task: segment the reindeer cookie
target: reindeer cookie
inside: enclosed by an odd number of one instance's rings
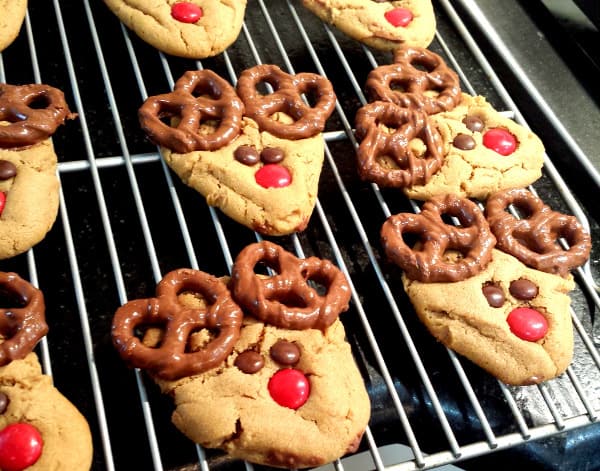
[[[148,98],[139,111],[141,125],[152,141],[161,145],[164,159],[183,181],[203,195],[208,204],[218,207],[232,219],[263,234],[282,235],[305,229],[315,205],[324,153],[324,143],[321,132],[335,105],[335,95],[329,81],[319,75],[308,73],[289,75],[274,65],[259,65],[243,72],[239,78],[236,90],[223,79],[210,70],[187,72],[177,82],[173,92]],[[314,98],[314,104],[304,103],[302,94]],[[258,88],[270,86],[274,91],[262,94]],[[166,117],[173,118],[171,127],[160,119]]]
[[[396,50],[394,64],[377,67],[369,74],[365,88],[371,102],[358,111],[356,117],[356,133],[360,143],[357,153],[359,173],[362,179],[387,187],[401,188],[409,198],[427,200],[435,196],[451,193],[470,198],[485,199],[491,194],[504,189],[527,186],[540,178],[544,159],[544,148],[540,139],[529,130],[497,112],[482,96],[472,96],[461,92],[458,76],[448,67],[440,56],[426,49],[403,47]]]
[[[519,189],[495,193],[488,201],[486,215],[470,200],[453,195],[435,197],[425,203],[420,214],[402,213],[389,217],[381,229],[382,244],[388,257],[405,271],[402,276],[404,287],[419,317],[431,334],[446,346],[463,355],[507,384],[516,385],[536,384],[560,375],[570,363],[573,352],[573,336],[568,292],[574,288],[574,280],[568,271],[586,261],[591,247],[591,239],[574,217],[554,212],[528,191]],[[514,204],[524,218],[519,220],[506,211]],[[444,217],[456,217],[458,226],[446,224]],[[567,241],[569,248],[564,250],[559,241],[560,237]],[[411,237],[418,242],[411,246],[407,242]]]
[[[36,344],[47,332],[43,294],[16,274],[0,272],[0,291],[4,307],[0,310],[0,469],[8,471],[44,471],[52,469],[83,471],[90,469],[92,457],[92,442],[88,424],[79,412],[52,384],[51,378],[43,374],[37,356],[32,351]]]
[[[247,0],[204,0],[182,1],[162,0],[149,2],[145,0],[104,0],[109,9],[129,28],[143,40],[157,49],[172,55],[192,59],[202,59],[220,54],[236,40],[242,27]]]
[[[13,42],[18,35],[25,17],[27,8],[27,0],[0,0],[0,12],[3,12],[0,16],[0,53]]]
[[[329,261],[316,258],[299,259],[273,243],[264,241],[246,247],[236,258],[230,280],[189,269],[177,270],[166,275],[158,285],[156,298],[131,301],[117,310],[113,322],[113,342],[127,364],[148,370],[163,392],[171,395],[176,403],[171,421],[190,439],[206,447],[222,449],[231,457],[276,467],[301,468],[325,464],[357,449],[370,416],[369,398],[345,337],[343,326],[337,317],[348,305],[350,290],[344,275]],[[262,263],[275,272],[270,275],[260,275]],[[324,289],[317,291],[313,282]]]
[[[71,114],[61,91],[46,85],[27,85],[19,86],[0,84],[0,259],[6,259],[24,252],[42,240],[53,225],[57,215],[59,200],[59,183],[56,176],[57,159],[50,137],[59,125],[76,116]]]
[[[302,0],[304,6],[324,21],[331,24],[350,37],[376,49],[385,50],[392,50],[403,45],[427,47],[433,39],[436,28],[436,22],[433,7],[431,1],[425,0]]]

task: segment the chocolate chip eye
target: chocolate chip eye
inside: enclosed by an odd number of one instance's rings
[[[252,166],[260,161],[260,156],[258,152],[254,147],[246,145],[242,145],[234,151],[234,158],[244,165]]]
[[[480,132],[485,128],[483,120],[476,116],[466,116],[462,121],[469,130],[473,132]]]
[[[6,410],[8,407],[9,402],[10,402],[8,397],[5,393],[1,392],[0,393],[0,414],[3,414]]]
[[[476,147],[476,143],[472,136],[462,133],[460,133],[454,138],[453,143],[454,147],[463,150],[471,150]]]
[[[489,305],[496,308],[500,307],[504,304],[505,300],[505,296],[503,291],[497,284],[489,283],[483,286],[482,291]]]
[[[268,164],[278,163],[282,161],[284,157],[284,153],[282,149],[277,147],[271,148],[266,148],[260,153],[260,158],[263,163]]]
[[[300,355],[300,349],[295,343],[284,340],[279,340],[271,346],[270,351],[270,355],[273,360],[283,365],[289,366],[293,366],[299,361]]]
[[[537,285],[531,281],[526,279],[520,279],[511,282],[509,290],[512,296],[519,300],[531,300],[537,296],[539,290]]]
[[[0,180],[2,181],[7,180],[13,177],[17,174],[17,170],[15,165],[11,162],[7,160],[0,160]]]
[[[234,363],[234,365],[238,368],[243,372],[247,374],[251,374],[255,373],[259,371],[263,368],[264,364],[264,359],[261,354],[253,350],[246,350],[238,355]]]

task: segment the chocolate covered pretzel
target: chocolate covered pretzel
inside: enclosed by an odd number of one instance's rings
[[[573,268],[583,265],[589,256],[591,248],[591,238],[575,217],[554,211],[539,198],[526,189],[511,189],[493,194],[487,201],[485,215],[497,240],[497,247],[517,258],[528,266],[546,272],[566,277]],[[511,204],[523,217],[518,218],[509,212]],[[559,239],[563,239],[568,245],[563,248]]]
[[[402,213],[391,216],[386,220],[381,229],[382,244],[388,257],[402,268],[410,279],[426,283],[435,282],[453,282],[466,279],[482,271],[490,260],[495,238],[491,232],[482,211],[472,201],[451,195],[435,198],[425,203],[420,214]],[[447,224],[443,218],[453,217],[457,219],[459,225]],[[406,239],[409,235],[418,238],[418,243],[411,246]],[[456,257],[452,256],[451,252],[458,253]]]
[[[239,78],[237,85],[237,91],[246,106],[246,114],[256,121],[262,129],[267,131],[280,138],[296,140],[310,137],[319,133],[323,130],[326,120],[334,109],[336,98],[332,85],[326,78],[319,75],[310,73],[288,74],[275,65],[263,64],[243,71]],[[293,118],[294,122],[287,124],[278,121],[272,117],[278,112],[282,112]],[[314,94],[316,101],[314,105],[304,102],[302,95],[310,93]],[[264,94],[259,91],[259,86],[268,84],[273,90]]]
[[[0,345],[0,366],[5,365],[16,359],[22,359],[33,350],[41,338],[47,333],[48,329],[45,319],[45,305],[42,292],[15,273],[0,272],[0,294],[10,307],[0,307],[0,337],[3,341]]]
[[[112,335],[114,345],[123,359],[133,366],[146,369],[162,378],[170,380],[201,373],[217,366],[230,354],[238,338],[242,319],[242,311],[232,299],[226,285],[220,280],[208,274],[196,270],[182,269],[169,272],[157,286],[157,297],[131,301],[118,308],[113,320]],[[163,332],[158,346],[145,345],[142,337],[138,337],[138,332],[150,326],[159,326]],[[193,333],[201,329],[207,329],[216,333],[210,342],[198,349],[190,350],[190,339]],[[189,292],[203,300],[205,307],[188,307],[179,300],[179,295]]]
[[[343,273],[331,262],[313,257],[299,259],[279,246],[267,241],[264,241],[247,246],[236,258],[232,273],[232,293],[237,302],[257,318],[267,323],[288,329],[324,329],[333,323],[341,312],[347,309],[350,296],[349,286]],[[255,273],[255,268],[261,262],[276,272],[269,276],[263,277]],[[324,286],[326,292],[321,295],[311,281]]]
[[[378,101],[361,107],[356,115],[356,135],[360,142],[357,152],[358,172],[362,179],[376,183],[381,186],[399,188],[414,185],[425,184],[442,165],[443,155],[443,145],[441,137],[436,128],[430,123],[426,114],[419,111],[399,107],[393,103]],[[422,142],[424,149],[414,143],[417,139]]]
[[[394,63],[377,67],[369,73],[365,86],[366,91],[371,102],[379,100],[392,102],[402,107],[420,110],[428,114],[432,114],[451,110],[461,101],[461,90],[458,76],[445,62],[439,55],[425,48],[407,47],[401,47],[396,50],[394,56]]]
[[[0,126],[0,148],[8,149],[34,145],[50,137],[66,119],[72,119],[75,115],[71,113],[65,100],[63,92],[53,87],[42,84],[18,85],[0,84],[0,121],[5,121],[10,124]]]

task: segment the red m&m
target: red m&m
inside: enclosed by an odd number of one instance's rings
[[[405,27],[413,20],[413,15],[411,11],[405,8],[396,8],[386,12],[384,16],[388,22],[392,25],[396,27]]]
[[[261,186],[265,188],[281,188],[290,185],[292,178],[287,168],[277,164],[267,164],[260,168],[255,174],[255,181]]]
[[[517,141],[514,135],[502,128],[492,128],[483,134],[483,145],[488,148],[504,156],[512,154],[515,150],[517,146]]]
[[[6,202],[6,193],[4,192],[0,192],[0,215],[1,215],[4,209]]]
[[[296,369],[288,368],[277,371],[271,378],[268,384],[268,389],[273,400],[283,407],[287,407],[295,410],[302,406],[308,398],[310,391],[310,384],[306,376],[300,371]]]
[[[172,17],[178,21],[185,23],[194,23],[200,19],[203,15],[203,11],[198,5],[188,2],[179,2],[172,5],[171,9],[171,13]]]
[[[41,454],[43,446],[43,440],[37,428],[29,424],[23,423],[15,423],[7,426],[0,432],[0,469],[3,471],[20,471],[24,470],[37,462]]]
[[[524,340],[534,342],[543,338],[546,334],[548,330],[548,323],[545,317],[538,311],[534,309],[526,307],[519,307],[510,312],[507,318],[510,330],[518,337]]]

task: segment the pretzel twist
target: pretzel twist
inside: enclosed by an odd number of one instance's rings
[[[417,109],[429,114],[452,110],[461,101],[461,92],[459,80],[457,74],[451,69],[447,65],[440,56],[425,48],[409,47],[401,47],[396,50],[393,64],[380,66],[371,71],[367,78],[365,88],[370,101],[382,100],[391,102],[403,107]]]
[[[443,140],[436,128],[431,124],[426,114],[419,111],[399,107],[392,103],[379,101],[364,106],[359,109],[356,116],[356,134],[360,144],[357,151],[358,169],[361,178],[377,183],[381,186],[398,188],[427,183],[433,174],[441,167],[443,160]],[[411,140],[420,138],[427,149],[423,155],[411,145]]]
[[[275,65],[262,64],[246,70],[241,73],[237,85],[237,90],[246,107],[246,114],[257,122],[261,130],[266,131],[280,138],[294,140],[312,137],[323,131],[327,119],[331,114],[335,106],[336,97],[331,83],[325,77],[311,73],[302,73],[294,75],[287,74]],[[285,124],[273,118],[274,113],[282,112],[291,117],[295,122],[289,124]],[[310,92],[314,94],[316,102],[312,107],[303,100],[302,95]],[[270,93],[262,95],[258,88],[262,84],[267,84],[274,90]]]
[[[486,216],[492,231],[497,239],[498,248],[514,256],[527,265],[538,270],[566,277],[570,270],[583,264],[588,259],[591,248],[591,238],[574,216],[567,215],[554,211],[535,195],[525,189],[512,189],[496,193],[488,198],[486,206]],[[523,215],[523,219],[518,219],[508,211],[510,204]],[[569,248],[563,248],[560,242],[561,237],[567,242]]]
[[[491,259],[492,251],[496,241],[494,235],[490,231],[482,211],[471,200],[450,194],[442,197],[435,197],[424,204],[420,214],[408,213],[400,213],[389,217],[383,225],[381,231],[382,244],[389,259],[401,267],[408,278],[423,282],[451,282],[464,280],[482,271]],[[461,225],[457,226],[444,223],[443,216],[455,217]],[[408,234],[416,237],[419,241],[412,247],[407,244],[405,238]]]
[[[171,380],[201,373],[218,366],[232,351],[236,342],[239,338],[243,314],[240,308],[233,300],[225,284],[214,276],[193,269],[180,269],[168,273],[157,286],[157,297],[130,301],[119,308],[113,317],[112,332],[113,342],[122,358],[132,366],[148,370],[164,379]],[[164,332],[159,347],[146,346],[135,331],[150,326],[160,326]],[[218,332],[203,348],[189,352],[189,340],[191,335],[202,329],[207,329]],[[177,297],[184,292],[190,292],[201,297],[205,301],[206,307],[189,307],[181,303]]]
[[[0,308],[0,337],[3,341],[0,345],[0,366],[4,366],[14,360],[24,358],[27,354],[31,353],[40,339],[47,333],[48,329],[45,319],[45,304],[42,292],[26,281],[19,277],[16,273],[0,272],[0,292],[7,303],[14,304],[19,307]]]
[[[299,259],[279,246],[267,241],[263,241],[248,246],[240,252],[234,264],[232,274],[232,293],[237,302],[259,320],[285,329],[324,329],[333,323],[341,312],[347,309],[350,296],[350,289],[344,274],[329,261],[313,257]],[[272,276],[259,276],[255,271],[255,267],[261,261],[277,273]],[[325,294],[321,295],[315,287],[311,286],[311,280],[325,287]]]
[[[173,92],[149,97],[139,109],[138,115],[142,128],[153,142],[179,153],[186,153],[200,150],[211,151],[223,147],[233,140],[240,132],[244,106],[231,85],[211,70],[187,71],[176,83]],[[205,132],[200,130],[202,124],[208,121],[215,121],[219,124],[213,132]],[[171,118],[171,125],[164,123],[163,118]]]
[[[62,92],[56,88],[42,84],[32,84],[19,86],[6,84],[0,84],[0,120],[10,124],[0,126],[0,148],[14,148],[34,145],[50,137],[67,118],[71,119],[75,116],[69,109]]]

